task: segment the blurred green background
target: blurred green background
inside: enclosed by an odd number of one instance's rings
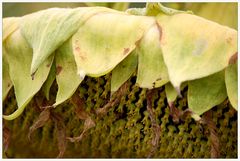
[[[238,24],[237,20],[238,12],[238,5],[237,3],[233,3],[227,2],[228,3],[216,2],[210,2],[206,3],[162,3],[166,6],[177,9],[184,10],[192,10],[195,14],[214,21],[224,25],[237,29],[237,24]],[[93,3],[89,2],[83,3],[73,3],[75,2],[69,3],[51,3],[53,2],[45,3],[14,3],[6,2],[8,3],[3,3],[3,17],[23,16],[23,15],[27,14],[41,10],[54,7],[71,8],[87,6],[103,6],[120,10],[125,10],[128,8],[140,7],[144,7],[146,3],[135,3],[137,2],[131,3],[120,2],[114,3],[105,2]]]

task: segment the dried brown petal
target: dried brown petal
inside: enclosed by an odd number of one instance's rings
[[[62,117],[60,114],[54,113],[52,111],[52,118],[55,123],[55,127],[57,127],[57,137],[58,145],[59,153],[57,157],[58,158],[62,158],[65,152],[67,144],[66,139],[66,130],[63,118]]]
[[[31,139],[31,134],[37,129],[45,125],[49,119],[50,117],[50,110],[48,109],[46,109],[42,111],[37,119],[29,129],[28,138],[30,141]]]
[[[152,126],[152,130],[154,134],[153,138],[152,139],[152,148],[148,155],[148,158],[152,157],[156,151],[158,147],[160,136],[161,129],[159,125],[157,124],[156,120],[156,116],[153,110],[152,109],[152,97],[155,91],[154,89],[152,90],[148,90],[147,93],[147,111],[149,112],[149,116],[151,121]]]
[[[7,150],[10,142],[10,138],[11,134],[10,129],[5,126],[3,128],[3,144],[4,152],[5,154]]]

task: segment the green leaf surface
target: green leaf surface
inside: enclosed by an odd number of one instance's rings
[[[166,84],[165,87],[166,96],[169,104],[170,103],[171,103],[175,101],[177,97],[180,93],[177,93],[184,89],[188,84],[189,83],[185,82],[182,84],[180,89],[182,89],[178,91],[177,91],[170,82]]]
[[[177,91],[176,90],[172,85],[170,82],[166,84],[165,87],[166,96],[168,101],[168,103],[174,102],[176,99],[178,95]]]
[[[44,84],[43,83],[42,90],[44,94],[48,101],[49,99],[49,97],[50,89],[56,77],[56,68],[55,61],[53,61],[48,77]]]
[[[58,86],[58,90],[56,98],[56,101],[53,106],[56,106],[60,104],[72,96],[72,95],[76,90],[81,82],[82,82],[83,78],[81,79],[79,75],[77,73],[77,68],[72,51],[71,41],[68,41],[62,45],[56,52],[55,58],[56,62],[56,78]]]
[[[141,38],[146,30],[155,22],[153,18],[148,17],[128,15],[128,14],[122,12],[116,13],[103,13],[93,16],[86,21],[84,25],[80,27],[77,33],[73,37],[73,51],[78,68],[78,72],[94,77],[102,76],[109,72],[119,63],[125,58],[129,55],[129,53],[135,49],[137,43]]]
[[[179,87],[181,83],[185,81],[192,80],[204,77],[213,74],[222,70],[227,67],[229,59],[237,52],[237,31],[232,29],[207,20],[197,16],[189,14],[183,14],[181,13],[170,16],[166,16],[162,15],[157,16],[157,20],[162,31],[161,44],[164,60],[168,69],[169,78],[174,87]]]
[[[207,111],[213,107],[223,102],[227,97],[226,89],[225,85],[224,70],[222,71],[214,74],[207,77],[191,81],[189,81],[188,86],[188,105],[191,110],[195,113],[199,115],[200,115]]]
[[[112,93],[117,91],[131,76],[136,70],[137,66],[137,59],[138,59],[136,51],[134,50],[133,52],[129,54],[126,58],[115,67],[112,72],[111,83],[111,91]]]
[[[169,81],[168,76],[167,68],[164,62],[160,44],[161,32],[157,24],[155,24],[147,31],[143,37],[140,42],[139,47],[137,47],[138,58],[138,63],[137,84],[141,87],[150,89],[160,87],[165,84]]]
[[[6,50],[8,54],[6,54],[9,65],[9,73],[13,84],[18,107],[18,108],[14,113],[7,116],[5,114],[3,117],[8,120],[10,120],[14,119],[20,115],[23,111],[26,106],[30,101],[34,95],[38,92],[43,84],[47,78],[52,63],[53,57],[51,57],[40,66],[34,77],[34,79],[32,79],[30,72],[30,68],[32,57],[32,50],[29,46],[26,41],[22,36],[19,30],[17,30],[6,40],[5,45]]]
[[[37,69],[45,60],[47,58],[59,47],[77,31],[79,27],[83,24],[92,16],[102,11],[107,11],[111,9],[98,7],[94,8],[88,7],[80,7],[82,8],[71,9],[67,9],[53,8],[41,11],[31,14],[27,15],[22,18],[22,22],[20,27],[22,33],[29,43],[33,49],[33,58],[31,66],[31,74],[33,74]]]
[[[3,33],[2,40],[4,42],[8,36],[16,30],[17,30],[19,26],[19,22],[20,18],[16,17],[11,17],[7,18],[4,18],[3,21],[3,27],[2,25],[3,29]]]
[[[12,87],[12,83],[11,79],[9,75],[9,67],[6,55],[7,54],[4,46],[2,46],[3,50],[2,66],[2,73],[3,71],[2,75],[3,73],[2,78],[3,76],[2,81],[2,100],[6,100],[5,99],[8,94],[8,93]]]
[[[228,97],[230,101],[230,102],[235,109],[237,110],[238,108],[238,67],[237,65],[239,64],[235,63],[237,64],[231,64],[226,68],[225,75],[225,80],[226,86]]]

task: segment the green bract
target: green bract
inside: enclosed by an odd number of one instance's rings
[[[233,29],[216,23],[186,12],[166,8],[158,3],[150,4],[146,8],[130,10],[123,12],[103,7],[86,7],[71,9],[52,8],[17,18],[4,18],[3,23],[3,98],[4,100],[13,84],[18,106],[17,111],[8,116],[4,116],[5,119],[12,120],[21,114],[26,105],[41,88],[48,100],[50,88],[56,78],[58,90],[54,107],[71,97],[82,81],[86,76],[99,77],[112,71],[111,91],[115,93],[129,78],[136,70],[138,87],[150,89],[160,87],[166,84],[165,88],[169,102],[173,102],[180,93],[180,89],[188,85],[188,106],[195,114],[200,115],[214,106],[220,103],[228,96],[233,107],[237,110],[237,67],[236,63],[229,66],[229,62],[237,51],[237,31]],[[127,6],[116,6],[116,9],[121,9]]]
[[[53,56],[49,57],[39,68],[34,77],[35,78],[31,77],[30,71],[30,67],[32,59],[32,50],[28,45],[26,41],[22,36],[19,30],[15,32],[6,40],[5,45],[7,53],[8,54],[6,54],[9,66],[9,74],[13,84],[16,98],[18,106],[18,109],[12,114],[8,116],[4,116],[5,119],[10,120],[14,119],[15,118],[21,114],[25,107],[36,93],[38,92],[47,78],[48,74],[50,70],[53,59]]]

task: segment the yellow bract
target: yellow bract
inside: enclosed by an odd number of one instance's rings
[[[161,46],[163,54],[164,60],[168,69],[169,78],[174,87],[179,87],[181,83],[188,80],[192,80],[204,77],[213,74],[222,70],[228,66],[228,62],[231,56],[237,52],[237,31],[232,29],[207,20],[197,16],[189,14],[180,14],[182,13],[170,16],[166,16],[162,15],[157,17],[157,20],[162,30]]]

